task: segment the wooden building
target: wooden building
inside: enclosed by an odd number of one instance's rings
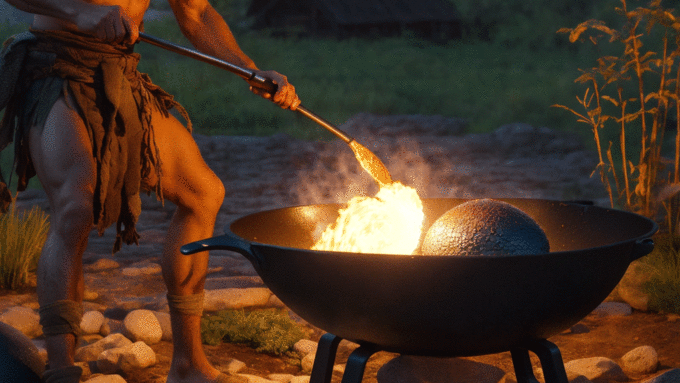
[[[254,18],[254,28],[269,28],[280,34],[307,34],[325,36],[335,36],[340,38],[354,36],[395,36],[407,31],[411,31],[422,37],[439,41],[460,37],[460,25],[455,6],[450,0],[252,0],[247,15]]]

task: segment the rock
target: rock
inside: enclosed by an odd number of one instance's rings
[[[89,273],[93,273],[100,272],[105,270],[116,269],[120,267],[119,263],[113,260],[105,258],[100,258],[95,262],[91,264],[85,265],[83,267],[84,272]]]
[[[610,359],[602,357],[593,357],[591,358],[578,359],[565,363],[565,369],[568,376],[574,376],[583,375],[588,379],[595,383],[607,383],[615,381],[627,381],[628,377],[623,371],[620,366]]]
[[[315,359],[315,355],[314,353],[310,353],[303,357],[301,361],[301,372],[304,374],[311,374],[313,366]]]
[[[104,338],[99,334],[84,334],[79,337],[80,341],[79,347],[81,347],[89,345],[94,343]]]
[[[88,289],[85,289],[83,294],[83,298],[85,301],[89,301],[96,300],[99,296],[100,295],[96,292]]]
[[[254,288],[241,289],[237,288],[231,288],[205,291],[204,306],[204,311],[216,311],[228,309],[237,309],[247,307],[260,307],[268,304],[272,292],[266,288]]]
[[[122,274],[126,276],[134,277],[144,275],[153,275],[161,273],[161,265],[154,263],[144,263],[144,264],[136,266],[127,267],[122,270]]]
[[[680,382],[680,369],[675,368],[673,369],[664,371],[658,374],[651,378],[642,381],[639,383],[675,383]]]
[[[111,334],[111,327],[108,319],[106,319],[100,328],[100,336],[101,334],[104,338],[105,337]]]
[[[0,315],[0,322],[3,322],[20,331],[25,335],[30,338],[36,337],[42,335],[42,328],[39,322],[39,315],[32,309],[25,307],[15,306],[8,309]]]
[[[255,375],[245,374],[239,374],[238,376],[243,377],[241,378],[246,378],[248,383],[275,383],[272,381]]]
[[[161,326],[158,320],[152,311],[148,310],[134,310],[127,315],[123,321],[124,329],[124,335],[134,342],[138,341],[142,341],[148,344],[153,344],[158,343],[161,339],[163,334]]]
[[[303,339],[299,341],[293,346],[293,350],[303,355],[314,354],[316,353],[318,347],[318,343],[307,339]]]
[[[644,375],[653,373],[656,371],[659,364],[658,356],[656,350],[651,346],[640,346],[626,353],[621,359],[623,370],[632,375]]]
[[[105,374],[112,374],[119,371],[119,361],[121,356],[123,352],[123,348],[113,348],[104,351],[97,356],[96,363],[97,369],[101,372]]]
[[[80,325],[81,330],[85,334],[94,334],[99,333],[101,328],[105,321],[105,317],[101,312],[97,311],[88,311],[83,314]]]
[[[451,382],[454,376],[456,382],[496,383],[505,376],[505,372],[499,368],[488,364],[476,362],[470,360],[455,358],[418,357],[401,355],[389,361],[378,370],[377,377],[377,383],[440,383]]]
[[[145,368],[156,363],[156,356],[153,350],[141,340],[132,344],[123,347],[110,349],[106,350],[100,354],[97,360],[97,368],[104,373],[113,373],[119,371],[131,371],[135,369]]]
[[[94,343],[77,349],[75,355],[75,360],[80,362],[81,361],[85,362],[96,361],[101,353],[108,349],[121,348],[133,344],[130,340],[121,334],[117,333],[118,334],[112,334]]]
[[[632,314],[632,309],[630,305],[626,303],[620,302],[603,302],[590,314],[600,318],[605,317],[614,317],[627,316]]]
[[[643,287],[651,278],[653,270],[652,266],[638,261],[634,261],[629,266],[626,272],[616,288],[616,292],[621,299],[637,310],[646,311],[648,310],[649,300],[649,296],[645,291]]]
[[[311,378],[310,376],[294,376],[290,381],[290,383],[309,383]]]
[[[126,383],[126,380],[121,376],[117,374],[110,375],[106,375],[98,374],[97,375],[85,381],[85,383]]]
[[[157,361],[155,352],[146,343],[139,341],[123,348],[124,351],[120,357],[119,364],[120,369],[124,371],[132,371],[130,370],[145,368],[154,365]]]
[[[172,331],[170,314],[163,312],[153,311],[153,313],[156,317],[159,323],[161,328],[162,334],[161,340],[171,342],[172,340]]]
[[[290,374],[270,374],[266,377],[270,380],[279,383],[289,383],[294,377],[294,375]]]
[[[239,360],[231,358],[226,364],[226,365],[221,366],[222,368],[223,369],[230,373],[235,374],[241,371],[246,367],[245,363]]]

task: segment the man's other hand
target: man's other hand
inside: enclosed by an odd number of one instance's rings
[[[138,27],[121,6],[116,5],[110,6],[104,6],[96,5],[81,13],[78,18],[77,27],[81,32],[91,34],[99,39],[112,43],[118,43],[133,44],[138,38],[139,32]]]

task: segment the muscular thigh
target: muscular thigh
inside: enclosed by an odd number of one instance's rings
[[[156,143],[160,152],[162,177],[161,184],[164,197],[177,205],[190,206],[203,199],[213,195],[219,198],[223,195],[223,186],[219,179],[205,162],[190,132],[173,116],[166,117],[159,112],[153,115],[152,122]]]
[[[96,167],[89,136],[84,123],[76,111],[70,108],[62,97],[53,106],[43,127],[32,127],[29,133],[30,154],[38,177],[50,200],[53,210],[58,210],[63,207],[70,206],[75,203],[87,204],[86,208],[91,207],[96,179]]]

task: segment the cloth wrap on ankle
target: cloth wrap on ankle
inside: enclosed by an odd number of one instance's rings
[[[167,294],[168,305],[171,312],[186,315],[201,316],[203,311],[204,292],[192,295],[175,295]]]
[[[66,367],[58,368],[46,370],[43,375],[43,381],[46,383],[79,383],[81,375],[83,371],[81,367],[77,366],[70,366]]]
[[[80,325],[83,315],[83,311],[82,304],[78,302],[69,300],[59,300],[57,301],[40,307],[39,311],[40,319],[40,323],[43,328],[43,332],[45,336],[49,336],[67,334],[73,334],[77,339],[81,332]]]

